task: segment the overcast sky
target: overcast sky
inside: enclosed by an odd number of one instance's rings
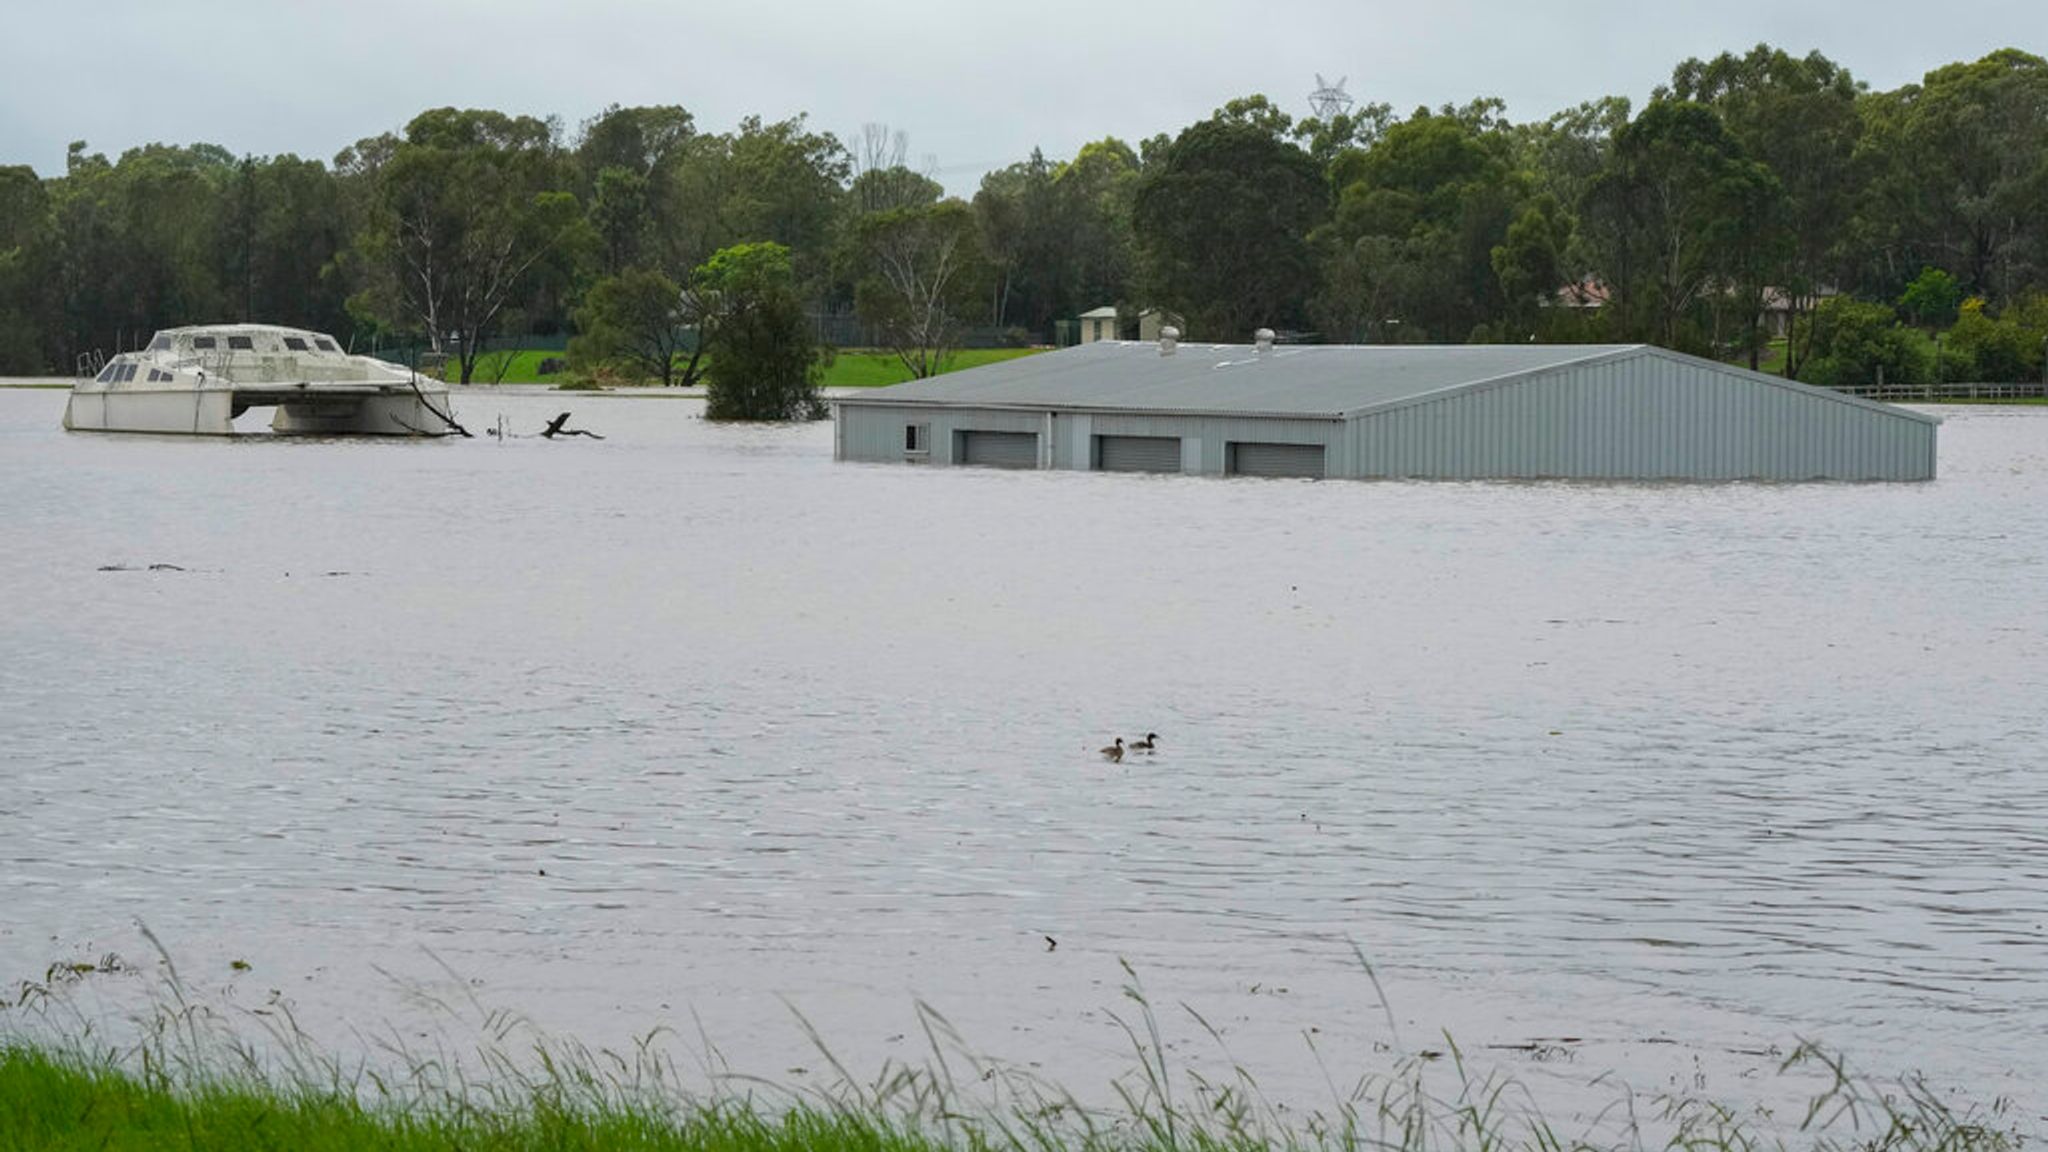
[[[1299,117],[1317,74],[1347,78],[1353,96],[1408,109],[1491,94],[1506,99],[1512,118],[1527,121],[1606,93],[1641,99],[1682,59],[1769,43],[1799,53],[1817,48],[1878,89],[1916,81],[1930,68],[2007,46],[2048,51],[2048,19],[2039,0],[1928,4],[1921,0],[1583,0],[1565,5],[1525,0],[1283,0],[1266,3],[991,3],[986,0],[841,0],[826,3],[468,0],[7,0],[0,26],[0,161],[60,172],[67,142],[78,138],[111,155],[141,142],[216,142],[237,153],[293,153],[325,160],[355,139],[400,127],[419,110],[448,104],[561,117],[569,128],[608,104],[683,104],[706,130],[724,130],[748,112],[775,119],[801,112],[849,142],[868,121],[906,131],[914,164],[933,163],[950,190],[970,195],[983,171],[1023,158],[1034,145],[1061,159],[1087,140],[1178,131],[1233,96],[1261,91]]]

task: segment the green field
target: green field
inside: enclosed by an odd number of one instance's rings
[[[825,371],[825,387],[877,387],[904,382],[912,378],[908,369],[891,353],[868,350],[847,350],[839,353]],[[486,353],[479,361],[472,381],[476,384],[560,384],[571,380],[573,373],[541,375],[538,368],[544,359],[566,357],[560,350],[524,350]],[[961,349],[949,356],[942,370],[951,371],[1030,355],[1040,349],[1006,348],[1002,349]],[[459,380],[459,366],[451,363],[444,368],[444,380]]]
[[[897,357],[890,353],[848,349],[838,354],[834,363],[828,367],[824,383],[828,387],[874,387],[892,385],[910,380],[913,376]],[[1043,350],[1027,348],[1005,348],[1001,349],[960,349],[951,354],[943,364],[941,371],[954,371],[1019,358]]]

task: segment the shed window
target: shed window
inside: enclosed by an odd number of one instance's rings
[[[339,352],[337,345],[332,340],[324,338],[318,338],[315,342],[319,350],[326,352]]]
[[[304,339],[297,337],[285,337],[284,340],[285,345],[288,349],[296,351],[310,351],[309,347],[307,343]]]
[[[253,341],[251,337],[243,336],[229,336],[228,345],[231,350],[253,350]]]
[[[196,350],[211,350],[217,348],[217,339],[212,336],[195,336],[192,340],[192,347]]]
[[[929,452],[929,424],[907,424],[905,432],[904,449],[907,454],[924,454]]]

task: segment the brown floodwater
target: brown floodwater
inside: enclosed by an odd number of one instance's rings
[[[2048,1104],[2048,409],[1944,408],[1939,481],[1915,485],[1308,483],[834,464],[831,427],[716,427],[692,400],[468,393],[457,404],[469,424],[530,431],[565,407],[604,441],[357,442],[97,436],[60,431],[63,392],[0,389],[0,986],[108,952],[159,970],[145,924],[196,991],[243,1004],[281,996],[322,1042],[429,1030],[427,996],[507,1008],[600,1045],[666,1026],[712,1039],[732,1065],[786,1079],[818,1075],[793,1005],[855,1066],[919,1057],[918,999],[945,1014],[975,1047],[1088,1091],[1134,1064],[1117,1023],[1127,960],[1160,1008],[1177,1060],[1222,1059],[1180,1005],[1199,1009],[1271,1095],[1312,1109],[1329,1098],[1315,1050],[1346,1077],[1452,1038],[1519,1077],[1583,1084],[1599,1074],[1751,1104],[1797,1038],[1821,1039],[1872,1072],[1914,1071],[2034,1117]],[[1093,750],[1151,730],[1160,750],[1106,765]],[[80,981],[112,1005],[135,973]]]

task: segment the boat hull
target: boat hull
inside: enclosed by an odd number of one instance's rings
[[[239,394],[233,389],[74,391],[68,402],[63,425],[69,430],[192,435],[234,435],[236,418],[252,407],[276,407],[270,426],[274,433],[290,435],[439,435],[448,429],[436,410],[447,411],[446,392],[417,395],[409,391],[374,394],[322,394],[306,388],[287,398],[269,394]]]
[[[233,433],[234,400],[231,389],[174,391],[162,390],[113,392],[74,390],[67,405],[63,427],[72,430],[178,434],[229,435]]]

